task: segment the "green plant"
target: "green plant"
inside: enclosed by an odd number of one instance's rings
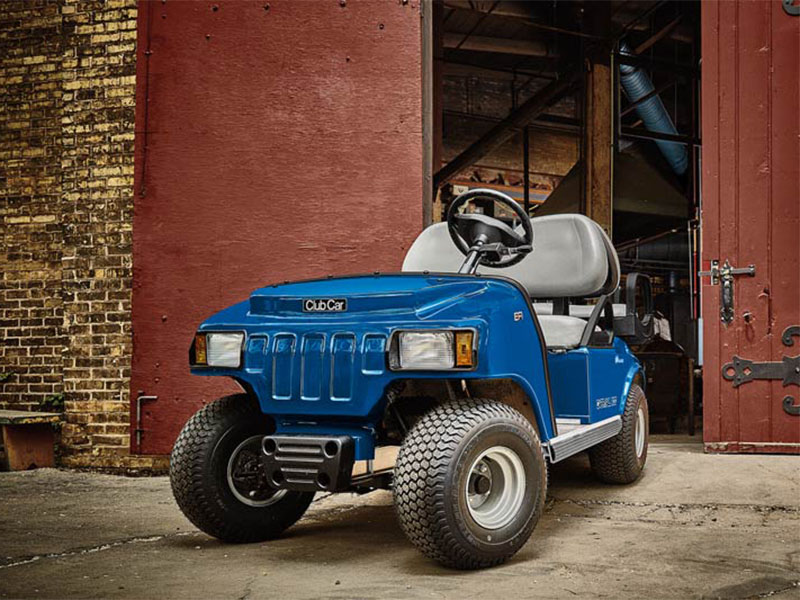
[[[9,379],[13,376],[13,372],[0,372],[0,383],[3,383]]]
[[[65,408],[65,398],[63,393],[49,395],[40,402],[40,408],[53,412],[63,412]]]

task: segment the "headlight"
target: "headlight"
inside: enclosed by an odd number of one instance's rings
[[[244,338],[244,333],[200,333],[195,336],[194,352],[195,364],[215,367],[238,368],[241,363],[241,355]]]
[[[474,331],[399,331],[396,337],[396,344],[390,354],[390,366],[396,370],[432,370],[469,369],[474,366],[473,347]]]

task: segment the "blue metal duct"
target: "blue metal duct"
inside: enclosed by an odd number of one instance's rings
[[[654,95],[637,105],[635,109],[648,131],[677,135],[678,131],[672,121],[662,101],[658,95]],[[620,64],[621,82],[626,94],[631,102],[635,102],[654,92],[654,87],[649,77],[642,69],[630,65]],[[685,144],[660,140],[655,140],[657,146],[674,171],[679,175],[683,175],[686,171],[688,166],[688,152]],[[634,56],[633,52],[625,42],[620,42],[620,53]]]

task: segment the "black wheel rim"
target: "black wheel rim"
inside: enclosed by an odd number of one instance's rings
[[[286,490],[279,490],[270,485],[261,463],[261,443],[262,435],[255,435],[244,440],[232,452],[227,464],[226,477],[229,488],[236,499],[249,506],[256,507],[268,506],[277,502],[286,494]]]

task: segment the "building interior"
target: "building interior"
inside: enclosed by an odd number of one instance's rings
[[[646,368],[652,432],[694,434],[701,425],[702,331],[698,283],[700,210],[700,2],[643,0],[520,2],[501,0],[444,0],[433,5],[433,60],[434,184],[433,221],[441,220],[451,198],[467,189],[479,187],[501,190],[522,203],[532,217],[573,211],[589,215],[607,229],[619,254],[623,275],[636,272],[650,276],[658,336],[634,350]]]

